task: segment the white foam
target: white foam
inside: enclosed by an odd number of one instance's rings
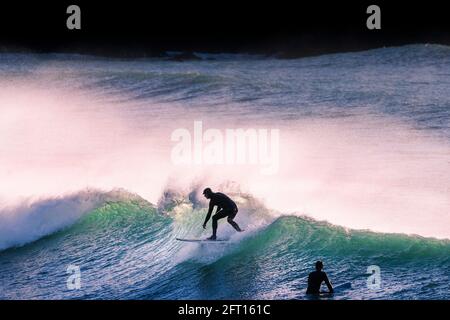
[[[20,246],[65,228],[76,222],[80,217],[108,201],[120,201],[137,197],[122,190],[116,190],[108,192],[103,192],[96,190],[85,190],[79,192],[63,196],[56,196],[51,198],[39,199],[30,199],[24,200],[19,204],[0,207],[0,250],[15,246]]]

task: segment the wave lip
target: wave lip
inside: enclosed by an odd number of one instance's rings
[[[0,250],[23,245],[36,240],[70,226],[85,214],[101,206],[106,202],[115,202],[141,198],[122,189],[117,189],[107,192],[88,189],[67,195],[34,200],[27,200],[18,205],[0,208]]]

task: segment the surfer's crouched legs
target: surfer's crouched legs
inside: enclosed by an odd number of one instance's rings
[[[225,210],[221,209],[212,217],[212,221],[213,235],[208,239],[215,240],[216,238],[217,228],[218,224],[218,220],[227,217],[227,222],[231,224],[236,231],[242,231],[237,223],[233,221],[233,220],[236,215],[236,213],[231,211],[232,210]]]
[[[239,226],[234,220],[233,222],[234,215],[233,217],[229,216],[228,216],[227,220],[229,224],[233,226],[233,227],[236,231],[240,232],[242,231]]]

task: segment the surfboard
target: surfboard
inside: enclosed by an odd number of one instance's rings
[[[176,240],[184,242],[188,242],[205,243],[221,243],[226,242],[229,240],[223,239],[210,240],[206,239],[190,239],[176,238]]]
[[[330,296],[336,293],[342,292],[347,290],[352,289],[351,283],[350,282],[346,282],[348,283],[345,283],[334,286],[334,293],[330,293],[326,291],[322,291],[320,292],[320,296]]]

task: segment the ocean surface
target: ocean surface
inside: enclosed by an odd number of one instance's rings
[[[287,60],[260,56],[198,54],[201,60],[178,62],[160,59],[115,59],[80,55],[0,53],[0,299],[450,299],[450,46],[420,44],[406,46]],[[262,174],[261,163],[228,164],[194,163],[177,165],[171,156],[175,143],[170,135],[179,128],[194,132],[194,123],[201,121],[204,130],[253,129],[280,130],[276,173]],[[220,220],[218,235],[225,243],[182,243],[175,238],[204,238],[210,235],[210,223],[204,231],[202,227],[208,204],[201,194],[204,187],[225,192],[238,203],[239,212],[235,219],[246,231],[238,234],[224,221]],[[307,276],[320,258],[330,279],[339,288],[333,296],[306,297]],[[376,265],[380,271],[374,283],[368,268]],[[72,287],[75,274],[80,286]]]

